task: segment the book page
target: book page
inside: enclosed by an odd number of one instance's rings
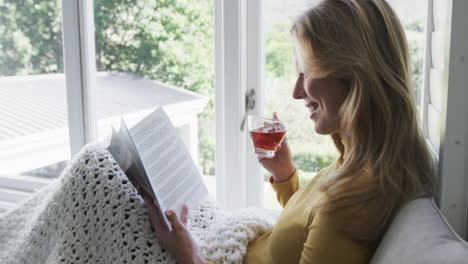
[[[130,134],[133,141],[139,154],[149,180],[162,211],[169,209],[174,210],[178,216],[180,214],[183,204],[187,204],[190,208],[194,208],[208,193],[200,173],[192,159],[190,153],[166,114],[162,108],[159,108],[130,129]],[[163,214],[166,221],[165,213]]]
[[[112,127],[112,135],[110,143],[107,148],[110,153],[113,157],[116,162],[127,176],[130,181],[142,196],[146,196],[154,198],[154,195],[151,186],[147,180],[143,167],[139,165],[137,161],[139,159],[133,153],[130,149],[128,140],[125,135],[121,128],[118,133]],[[134,144],[130,142],[132,146]]]
[[[108,147],[107,148],[109,152],[110,152],[114,159],[119,165],[121,169],[125,172],[130,166],[132,162],[131,154],[127,149],[125,145],[122,140],[120,140],[117,133],[113,127],[112,129],[112,134],[110,143]]]
[[[147,175],[137,150],[132,140],[127,127],[123,119],[122,118],[120,129],[118,133],[117,137],[123,144],[132,157],[132,163],[129,169],[126,173],[127,176],[134,186],[143,197],[148,197],[155,200],[155,196],[152,188],[150,183],[149,183]],[[155,203],[158,207],[159,207],[159,203]]]

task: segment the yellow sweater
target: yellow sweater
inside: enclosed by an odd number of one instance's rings
[[[321,193],[317,189],[321,182],[323,182],[332,171],[336,170],[337,162],[329,167],[320,171],[309,184],[300,189],[298,176],[297,172],[287,182],[271,183],[277,194],[278,200],[284,209],[272,231],[254,240],[249,246],[244,262],[248,264],[261,264],[265,263],[272,264],[291,264],[295,263],[334,264],[346,263],[347,264],[368,263],[373,253],[373,249],[357,243],[351,240],[338,230],[338,222],[331,216],[319,213],[315,213],[311,205],[318,200]],[[369,216],[373,212],[364,212],[363,217]]]

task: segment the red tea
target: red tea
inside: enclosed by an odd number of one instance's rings
[[[250,135],[251,135],[255,148],[271,151],[275,151],[278,146],[282,141],[286,133],[286,132],[283,128],[273,127],[260,127],[262,128],[257,128],[250,131]]]

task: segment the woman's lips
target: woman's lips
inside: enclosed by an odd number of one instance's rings
[[[319,108],[319,104],[316,102],[312,102],[310,103],[309,103],[305,106],[309,109],[310,115],[311,113],[310,118],[312,119],[316,116]]]

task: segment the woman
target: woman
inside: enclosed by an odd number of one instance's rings
[[[308,185],[299,188],[298,176],[286,141],[273,159],[260,159],[260,163],[272,174],[271,182],[284,209],[273,230],[257,239],[250,245],[244,263],[368,263],[381,238],[396,212],[404,204],[418,197],[431,196],[433,188],[433,179],[430,156],[418,126],[417,114],[411,85],[410,64],[407,45],[403,29],[396,15],[384,0],[323,0],[319,4],[303,13],[295,22],[291,29],[299,72],[293,93],[293,99],[303,100],[318,133],[331,136],[340,154],[339,159],[329,167],[319,172]],[[181,263],[205,263],[185,227],[186,213],[179,220],[173,212],[167,212],[176,229],[175,233],[168,233],[157,227],[157,235]],[[151,206],[153,223],[158,222]]]

